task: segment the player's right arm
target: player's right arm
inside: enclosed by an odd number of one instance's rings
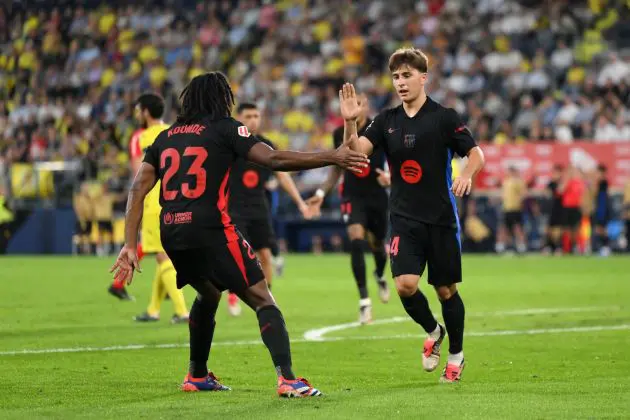
[[[367,127],[366,134],[370,137],[362,136],[358,137],[357,126],[357,120],[360,114],[360,110],[354,86],[350,83],[345,83],[339,93],[339,98],[341,115],[344,119],[344,144],[346,144],[353,150],[363,153],[367,155],[371,155],[374,149],[374,145],[380,142],[378,135],[382,136],[382,130],[378,132],[380,121],[378,117]],[[375,124],[377,125],[372,129]]]
[[[369,160],[365,154],[353,150],[345,144],[333,151],[315,152],[300,152],[284,150],[276,150],[250,134],[244,125],[235,120],[231,120],[223,129],[223,134],[227,137],[228,145],[237,155],[257,164],[271,169],[275,171],[296,171],[336,165],[354,172],[360,172],[369,165]]]
[[[134,271],[141,272],[137,254],[137,241],[138,233],[143,214],[144,202],[146,196],[156,184],[158,179],[157,172],[157,152],[150,146],[146,154],[145,159],[135,177],[129,192],[128,196],[125,220],[125,243],[115,263],[110,270],[110,272],[115,272],[114,278],[119,281],[123,281],[129,284],[132,282]]]
[[[275,150],[263,143],[258,143],[250,149],[247,155],[247,159],[262,166],[267,167],[275,171],[293,171],[311,169],[332,165],[336,165],[348,170],[359,173],[369,165],[369,160],[366,154],[352,150],[349,146],[344,144],[337,149],[332,151],[316,152],[300,152],[285,150]]]

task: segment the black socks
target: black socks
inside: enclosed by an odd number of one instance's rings
[[[275,367],[278,375],[290,380],[296,379],[292,369],[291,364],[291,357],[289,337],[283,317],[280,311],[277,307],[272,305],[260,308],[257,312],[262,340],[268,349]]]
[[[404,308],[408,314],[416,323],[420,324],[427,333],[433,332],[437,327],[437,322],[431,311],[427,300],[420,290],[417,290],[412,296],[406,297],[400,297]]]
[[[360,297],[362,299],[368,298],[368,294],[366,282],[366,268],[364,250],[365,241],[363,240],[356,239],[351,241],[351,262],[353,274],[359,291]]]
[[[449,339],[449,353],[454,354],[461,352],[463,348],[464,322],[465,316],[465,309],[464,304],[458,292],[457,292],[447,300],[441,302],[442,308],[442,313]]]
[[[215,316],[218,305],[218,302],[214,302],[197,297],[194,302],[191,309],[189,319],[190,347],[190,358],[189,373],[195,378],[201,378],[206,377],[208,373],[207,362],[209,355],[215,327]]]
[[[376,268],[376,273],[379,278],[382,278],[385,268],[387,260],[387,254],[385,253],[385,249],[382,244],[375,250],[373,250],[373,254]]]

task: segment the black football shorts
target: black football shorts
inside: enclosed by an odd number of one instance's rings
[[[563,216],[564,216],[563,220],[564,222],[563,224],[565,228],[576,229],[579,227],[582,217],[581,208],[564,208]]]
[[[92,225],[90,222],[86,221],[81,221],[77,219],[75,225],[75,235],[85,236],[90,235],[91,231]]]
[[[523,213],[520,211],[510,211],[504,213],[504,220],[506,228],[511,232],[516,226],[523,226]]]
[[[391,226],[390,257],[393,277],[408,274],[422,275],[428,264],[428,283],[434,286],[445,286],[462,281],[461,249],[459,233],[458,229],[454,227],[431,225],[396,215],[390,216]]]
[[[177,272],[177,285],[179,289],[187,285],[195,286],[195,284],[210,281],[219,291],[228,290],[237,293],[241,292],[263,280],[264,276],[261,265],[249,243],[245,239],[241,233],[236,230],[235,238],[230,241],[200,248],[172,250],[165,245],[165,250],[172,262]]]
[[[275,233],[270,218],[249,219],[235,217],[232,222],[248,241],[251,245],[255,252],[265,248],[272,248],[275,244]]]
[[[387,198],[380,200],[367,198],[351,197],[346,197],[342,202],[341,207],[343,220],[347,226],[355,224],[359,224],[363,226],[365,230],[372,232],[376,240],[381,241],[386,237],[387,229]]]

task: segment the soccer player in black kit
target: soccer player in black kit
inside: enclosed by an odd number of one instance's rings
[[[551,197],[551,207],[549,220],[547,230],[547,243],[545,252],[551,254],[551,253],[562,254],[562,250],[561,239],[563,227],[563,216],[562,195],[559,190],[559,187],[561,182],[564,169],[561,165],[555,165],[552,173],[552,177],[547,187]]]
[[[266,194],[265,183],[270,179],[274,172],[267,168],[248,161],[244,158],[238,158],[232,167],[229,182],[230,196],[228,202],[228,212],[234,223],[251,245],[261,263],[267,284],[271,290],[274,269],[273,264],[272,248],[275,244],[275,235],[272,225],[271,212]],[[262,142],[275,149],[273,143],[258,133],[261,121],[261,115],[257,106],[252,103],[241,103],[237,109],[237,117],[248,129],[249,133],[256,136]],[[311,218],[311,211],[309,207],[304,201],[290,175],[285,172],[275,172],[278,182],[293,200],[305,219]],[[231,293],[228,297],[228,310],[231,315],[238,316],[241,311],[237,296]]]
[[[343,182],[341,188],[342,202],[341,206],[343,218],[346,224],[351,250],[351,267],[359,293],[359,323],[364,324],[372,322],[372,304],[368,294],[366,276],[366,266],[364,252],[367,231],[371,234],[368,242],[373,254],[376,268],[373,274],[379,289],[379,297],[383,303],[389,302],[390,293],[386,280],[383,276],[387,259],[384,243],[387,231],[387,215],[388,197],[384,186],[389,184],[389,176],[384,170],[385,158],[382,148],[375,150],[370,159],[370,166],[360,173],[344,171],[337,167],[333,167],[326,181],[307,202],[318,213],[324,198],[334,188],[343,173]],[[368,116],[369,105],[367,96],[363,94],[357,95],[360,112],[357,122],[358,132],[361,136],[371,121]],[[339,127],[333,133],[335,149],[343,144],[343,127]]]
[[[125,228],[125,244],[111,270],[115,278],[131,283],[135,271],[140,271],[136,252],[138,231],[145,197],[159,179],[161,212],[160,223],[162,245],[176,268],[178,287],[191,286],[199,293],[191,308],[189,324],[190,340],[190,358],[189,371],[182,385],[183,391],[208,391],[229,390],[206,368],[215,327],[215,316],[222,290],[228,289],[238,294],[241,299],[256,312],[262,339],[269,351],[278,376],[277,393],[283,397],[303,397],[318,396],[322,394],[302,378],[296,378],[292,370],[289,338],[283,317],[267,287],[261,267],[252,248],[232,223],[227,210],[230,167],[239,156],[275,170],[289,171],[309,169],[334,164],[359,170],[368,165],[368,157],[344,145],[333,152],[305,153],[274,150],[250,134],[244,125],[230,117],[234,101],[228,81],[222,73],[214,72],[195,77],[181,93],[182,110],[175,124],[161,133],[147,150],[142,164],[129,192]]]
[[[423,366],[426,371],[434,371],[439,363],[441,345],[446,332],[449,337],[449,357],[441,377],[441,382],[456,382],[460,380],[464,365],[463,342],[465,309],[456,284],[462,281],[460,231],[455,196],[462,196],[470,192],[473,176],[482,168],[484,161],[483,154],[456,112],[439,104],[426,95],[424,87],[427,81],[428,59],[419,49],[398,49],[389,59],[389,67],[397,94],[402,101],[400,106],[380,112],[358,140],[354,139],[357,133],[356,120],[360,112],[354,88],[351,84],[345,84],[339,94],[341,111],[345,121],[344,143],[356,150],[370,155],[376,148],[382,147],[388,159],[391,177],[390,214],[391,232],[390,255],[392,272],[401,301],[408,315],[428,333],[423,352]],[[428,264],[428,281],[434,288],[441,303],[445,328],[434,318],[426,298],[418,288],[419,279]],[[460,176],[452,180],[451,160],[455,154],[469,159]]]

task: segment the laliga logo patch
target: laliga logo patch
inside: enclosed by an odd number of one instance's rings
[[[347,214],[343,214],[342,216],[344,223],[348,223],[349,219],[349,215]]]
[[[166,214],[165,212],[163,219],[164,219],[164,223],[165,225],[169,225],[173,223],[173,218],[174,220],[173,214],[169,212],[167,212]]]
[[[238,132],[239,136],[247,138],[250,137],[251,134],[249,132],[247,127],[245,126],[239,126],[238,128]]]
[[[404,181],[410,184],[416,184],[421,180],[422,176],[422,171],[421,167],[419,163],[413,160],[407,160],[401,165],[400,172],[401,177]]]

